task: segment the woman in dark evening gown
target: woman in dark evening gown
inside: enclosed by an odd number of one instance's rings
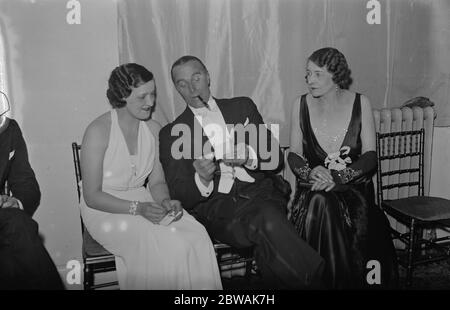
[[[326,261],[325,282],[327,288],[334,289],[365,288],[397,288],[398,274],[394,247],[390,238],[389,223],[383,212],[375,203],[374,186],[372,178],[376,168],[375,133],[372,111],[368,99],[362,95],[347,90],[351,83],[350,72],[344,56],[334,48],[324,48],[313,53],[308,59],[306,80],[310,91],[296,101],[293,109],[291,135],[291,151],[288,156],[288,162],[296,178],[296,191],[291,208],[290,219],[299,233]]]

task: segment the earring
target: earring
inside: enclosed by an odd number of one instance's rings
[[[336,93],[339,94],[340,94],[341,90],[341,89],[337,84],[335,88],[336,88]]]

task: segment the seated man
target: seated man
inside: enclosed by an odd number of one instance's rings
[[[261,273],[265,288],[291,289],[316,288],[321,286],[323,267],[323,259],[300,238],[286,217],[286,200],[283,194],[275,188],[270,174],[282,165],[282,158],[278,142],[264,125],[263,120],[251,98],[243,97],[228,99],[217,99],[212,97],[210,91],[210,76],[204,64],[195,56],[183,56],[173,64],[171,71],[173,84],[188,105],[183,113],[160,131],[160,158],[172,197],[182,202],[184,208],[204,224],[212,238],[238,248],[254,246],[256,263]]]
[[[43,245],[38,233],[38,224],[31,218],[40,203],[40,190],[33,171],[29,163],[26,145],[17,122],[0,115],[0,290],[25,289],[63,289],[64,287],[55,266]],[[9,190],[5,193],[5,183]]]

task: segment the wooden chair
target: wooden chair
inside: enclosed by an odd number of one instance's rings
[[[85,227],[82,219],[80,215],[81,222],[82,240],[83,275],[84,275],[83,285],[85,290],[90,290],[117,285],[117,281],[95,284],[95,274],[113,271],[116,270],[114,255],[109,252],[93,238]],[[81,146],[74,142],[72,145],[72,149],[75,172],[77,193],[79,203],[81,198],[81,193],[80,182],[82,179],[79,154]]]
[[[82,218],[81,222],[83,241],[83,246],[82,250],[83,254],[84,272],[84,288],[87,290],[115,285],[118,282],[111,282],[100,284],[94,284],[94,277],[96,273],[115,271],[115,262],[114,255],[109,252],[93,239],[85,227]],[[237,275],[244,276],[249,282],[252,272],[256,271],[256,266],[254,262],[253,247],[238,249],[216,240],[212,240],[222,277],[231,278]],[[81,194],[80,181],[82,180],[79,153],[82,146],[73,141],[72,146],[73,157],[75,170],[76,184],[78,196],[80,202]]]
[[[396,220],[408,226],[405,233],[392,228],[393,238],[401,241],[405,246],[404,250],[399,250],[399,264],[406,268],[406,287],[410,287],[412,283],[413,269],[418,265],[445,259],[450,257],[449,237],[438,238],[434,236],[430,238],[425,238],[422,230],[450,225],[450,200],[436,197],[424,196],[424,128],[414,130],[376,134],[378,163],[377,180],[377,200],[382,209]],[[385,199],[389,196],[399,196],[391,191],[403,191],[401,196],[406,197],[395,199]]]
[[[247,282],[250,282],[251,275],[257,273],[257,268],[254,260],[253,251],[253,247],[242,248],[242,249],[235,248],[225,243],[220,242],[216,240],[213,240],[213,243],[216,254],[217,259],[222,278],[234,278],[238,276],[244,277]]]

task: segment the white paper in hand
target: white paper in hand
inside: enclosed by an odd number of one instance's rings
[[[174,211],[170,211],[159,223],[160,225],[167,226],[173,222],[181,212],[175,213]]]

